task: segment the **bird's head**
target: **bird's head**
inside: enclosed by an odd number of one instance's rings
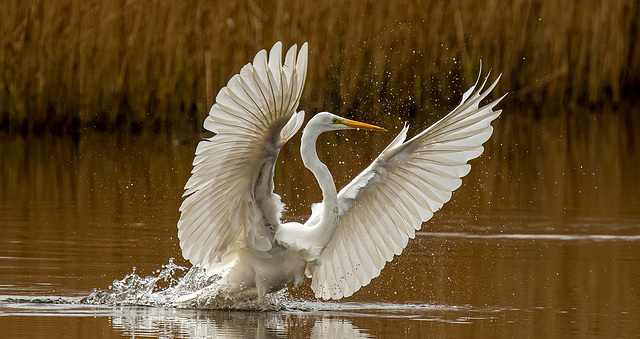
[[[307,128],[312,126],[317,128],[323,131],[327,131],[351,129],[358,129],[380,131],[388,131],[381,127],[373,125],[344,118],[328,112],[320,112],[313,117],[307,126]]]

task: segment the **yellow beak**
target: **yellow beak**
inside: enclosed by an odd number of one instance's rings
[[[354,128],[366,130],[383,131],[387,131],[387,130],[381,127],[370,124],[365,123],[347,119],[342,119],[342,123],[347,126],[351,128]]]

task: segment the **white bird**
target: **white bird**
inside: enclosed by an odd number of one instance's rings
[[[305,274],[312,279],[311,286],[317,298],[336,299],[350,296],[379,275],[385,264],[401,253],[416,230],[447,202],[471,167],[466,163],[483,152],[482,144],[493,134],[491,123],[502,111],[492,109],[504,96],[483,106],[479,104],[494,87],[498,79],[483,92],[486,81],[478,87],[478,82],[464,93],[461,103],[450,113],[430,127],[407,141],[407,125],[370,165],[338,193],[331,174],[316,154],[316,140],[322,132],[350,129],[385,130],[379,127],[346,119],[327,112],[318,113],[310,119],[302,134],[300,151],[304,165],[314,174],[322,191],[322,203],[312,205],[312,214],[305,223],[281,222],[282,202],[274,191],[274,169],[280,149],[300,128],[304,120],[304,111],[296,112],[305,82],[308,62],[306,42],[297,54],[297,46],[290,47],[282,63],[282,45],[278,41],[268,53],[263,49],[221,89],[203,127],[216,134],[197,145],[192,174],[185,187],[178,230],[183,256],[193,264],[204,268],[210,276],[224,271],[224,276],[216,283],[228,293],[264,302],[267,293],[279,290],[292,282],[301,283]]]

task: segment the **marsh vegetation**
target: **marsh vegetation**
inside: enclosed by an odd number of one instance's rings
[[[325,110],[360,118],[374,111],[403,116],[420,116],[458,101],[462,90],[475,80],[481,59],[485,68],[504,75],[495,93],[511,92],[506,104],[523,104],[536,107],[588,107],[617,104],[636,98],[640,81],[640,50],[638,39],[640,4],[636,1],[547,1],[519,0],[507,2],[426,1],[327,1],[319,3],[308,1],[196,1],[180,2],[123,0],[115,1],[92,0],[30,1],[9,0],[2,6],[0,28],[0,129],[26,133],[48,131],[63,133],[88,128],[107,129],[198,130],[219,89],[258,51],[281,39],[285,46],[310,41],[310,68],[301,108],[311,112]],[[546,109],[544,115],[558,115],[561,110]]]

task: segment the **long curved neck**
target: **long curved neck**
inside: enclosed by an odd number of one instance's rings
[[[338,212],[338,204],[337,191],[331,174],[325,164],[320,161],[317,155],[316,146],[317,137],[324,131],[314,128],[310,128],[308,124],[302,134],[301,145],[301,156],[304,164],[314,175],[322,191],[323,197],[323,205],[322,218],[320,223],[315,225],[318,231],[317,238],[323,248],[331,240],[336,227]]]

